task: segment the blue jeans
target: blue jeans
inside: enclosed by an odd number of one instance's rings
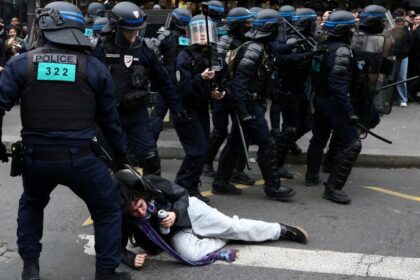
[[[397,81],[401,81],[407,79],[408,63],[408,57],[401,59],[401,62]],[[398,99],[400,103],[405,102],[405,104],[408,100],[407,89],[407,84],[405,83],[403,83],[396,86],[398,94]]]

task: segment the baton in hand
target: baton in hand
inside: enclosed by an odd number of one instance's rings
[[[251,170],[251,168],[248,151],[242,126],[237,113],[235,113],[237,124],[238,122],[238,125],[241,141],[243,148],[244,153],[246,160],[246,165],[248,170]]]
[[[389,144],[392,144],[392,141],[389,140],[371,131],[367,128],[361,124],[359,123],[354,124],[360,129],[365,132],[382,141]]]

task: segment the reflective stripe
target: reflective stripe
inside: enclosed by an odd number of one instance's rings
[[[227,17],[227,21],[233,21],[243,19],[247,19],[252,18],[252,14],[248,14],[250,15],[238,16],[229,16]]]
[[[224,12],[224,7],[217,6],[211,5],[207,6],[210,7],[208,8],[216,11],[223,12]]]
[[[175,12],[172,12],[172,16],[173,14],[177,19],[181,19],[183,21],[187,23],[189,23],[191,19],[191,17],[181,15]]]
[[[329,21],[325,22],[325,26],[330,27],[335,27],[336,25],[343,24],[348,24],[352,25],[356,24],[357,21],[355,20],[344,20],[342,21]]]
[[[81,19],[77,17],[65,15],[63,15],[61,16],[65,19],[68,19],[76,21],[81,23],[84,24],[84,19]]]

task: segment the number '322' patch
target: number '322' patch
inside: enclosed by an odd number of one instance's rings
[[[48,63],[42,62],[38,63],[37,80],[50,81],[72,82],[76,82],[76,64],[52,63]]]

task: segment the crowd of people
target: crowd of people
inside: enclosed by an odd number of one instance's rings
[[[194,15],[187,8],[176,8],[169,13],[167,21],[152,38],[143,37],[148,23],[145,12],[132,2],[120,2],[108,11],[101,2],[90,3],[85,16],[75,5],[62,1],[53,2],[36,11],[35,36],[29,40],[27,27],[14,18],[8,26],[0,19],[2,65],[0,76],[0,125],[4,114],[20,101],[23,140],[15,144],[12,156],[13,174],[23,176],[23,193],[19,202],[17,245],[24,264],[22,275],[23,280],[39,280],[43,212],[56,185],[66,185],[86,203],[94,221],[96,260],[96,279],[130,279],[130,274],[114,270],[121,262],[135,269],[141,267],[148,255],[164,251],[185,264],[195,266],[208,264],[217,260],[234,261],[237,251],[223,248],[229,240],[258,242],[283,239],[305,244],[309,236],[303,228],[283,224],[228,217],[209,205],[211,201],[200,193],[201,175],[213,177],[212,192],[221,195],[241,195],[241,190],[232,183],[254,185],[256,181],[243,172],[249,161],[247,152],[250,145],[258,145],[257,160],[264,182],[264,193],[269,200],[292,201],[296,192],[282,183],[281,178],[293,179],[294,174],[285,167],[287,153],[302,153],[296,141],[312,130],[312,136],[307,153],[306,186],[321,184],[320,169],[331,173],[324,184],[323,198],[339,204],[349,204],[352,200],[343,189],[362,148],[361,134],[378,125],[383,108],[392,103],[393,90],[377,93],[377,88],[398,81],[398,105],[406,107],[408,100],[406,77],[419,74],[420,17],[412,11],[397,10],[391,15],[383,6],[371,5],[352,12],[341,9],[320,13],[310,8],[285,5],[278,9],[236,7],[226,12],[221,1],[213,0],[202,4],[201,13]],[[174,182],[162,178],[158,142],[167,111],[186,154]],[[129,240],[146,251],[143,255],[134,253],[125,248]],[[0,160],[8,161],[7,147],[0,141]],[[416,100],[419,84],[412,83],[409,88]],[[266,120],[267,99],[271,99],[270,118]],[[216,170],[213,163],[224,142]],[[151,92],[157,92],[150,114]],[[323,161],[323,152],[329,141],[328,152]],[[141,167],[144,175],[140,175],[134,167]]]

